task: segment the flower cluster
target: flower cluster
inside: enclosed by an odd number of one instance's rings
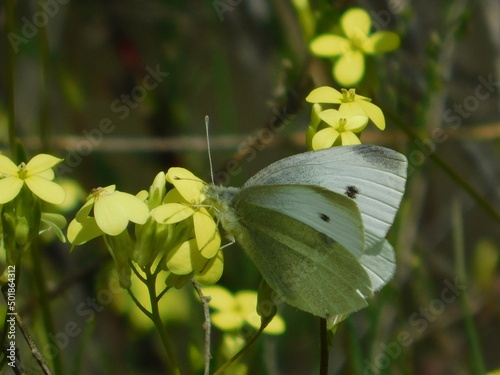
[[[223,268],[222,254],[219,250],[221,240],[217,225],[207,208],[199,205],[204,200],[203,189],[203,182],[187,170],[180,168],[171,168],[167,174],[160,172],[155,178],[148,192],[142,190],[136,196],[116,190],[115,185],[93,189],[85,204],[78,212],[68,228],[68,239],[74,245],[80,245],[99,236],[103,236],[107,246],[115,261],[121,284],[124,288],[129,288],[131,283],[131,261],[144,271],[153,267],[158,271],[167,271],[166,282],[168,286],[181,287],[192,278],[205,285],[213,284],[220,278]],[[127,230],[129,222],[135,223],[134,240]],[[169,182],[175,186],[167,192],[165,181]]]
[[[306,97],[306,101],[313,103],[311,118],[306,137],[309,149],[313,150],[317,150],[331,147],[335,145],[343,145],[360,144],[359,133],[367,126],[369,119],[381,130],[385,130],[385,118],[380,108],[373,104],[369,98],[356,94],[354,89],[342,89],[339,91],[331,87],[323,86],[314,90]],[[323,104],[339,104],[338,109],[323,108]]]
[[[340,19],[340,24],[342,31],[342,35],[331,33],[320,34],[310,42],[311,53],[321,57],[337,58],[334,63],[332,72],[333,76],[341,85],[350,86],[357,84],[362,80],[365,72],[365,55],[371,55],[380,54],[394,50],[398,48],[400,43],[400,38],[396,33],[387,31],[380,31],[370,34],[372,23],[369,15],[364,9],[358,8],[351,8],[344,13]]]
[[[216,223],[209,209],[201,205],[205,199],[204,190],[205,183],[187,170],[182,168],[170,168],[167,173],[166,180],[175,186],[166,195],[161,206],[157,207],[152,214],[157,223],[173,225],[177,228],[175,244],[166,256],[166,266],[175,274],[193,276],[199,283],[207,285],[214,284],[221,277],[223,269],[223,259],[220,251],[221,237]]]

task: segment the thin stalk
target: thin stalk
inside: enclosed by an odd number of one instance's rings
[[[459,296],[464,316],[465,328],[466,335],[471,348],[471,352],[472,370],[474,375],[481,375],[486,374],[484,362],[480,345],[472,314],[468,297],[467,288],[463,288]],[[467,279],[465,263],[465,257],[463,225],[463,217],[461,207],[459,201],[454,199],[452,209],[452,217],[454,240],[454,252],[456,273],[459,285],[467,285]]]
[[[320,330],[320,368],[319,375],[327,375],[328,373],[329,356],[328,343],[328,337],[327,320],[324,318],[320,318],[320,322],[319,326]]]
[[[220,375],[224,374],[224,371],[239,358],[243,354],[251,347],[260,336],[269,323],[270,321],[269,319],[265,324],[263,323],[259,329],[248,341],[243,348],[239,350],[236,354],[220,367],[213,375]]]
[[[49,147],[50,130],[49,121],[49,112],[50,114],[48,90],[47,84],[50,80],[50,70],[51,65],[50,56],[50,49],[49,45],[47,24],[45,22],[39,29],[40,66],[40,85],[41,89],[40,100],[40,117],[39,121],[40,131],[40,137],[43,151],[47,152]],[[44,11],[44,4],[47,0],[43,0],[38,2],[39,11]]]
[[[205,368],[204,375],[209,375],[210,373],[211,348],[211,324],[209,307],[209,303],[211,299],[209,296],[204,295],[200,285],[193,278],[192,281],[194,287],[197,292],[201,302],[203,306],[205,321],[203,325],[205,332]]]
[[[15,80],[16,52],[9,39],[9,35],[15,35],[15,28],[16,24],[15,19],[15,6],[16,0],[6,0],[6,30],[5,37],[6,35],[7,54],[5,70],[7,75],[6,79],[7,85],[7,93],[6,97],[7,105],[8,135],[12,158],[16,164],[18,161],[16,155],[16,141],[15,118],[15,88],[14,90]]]
[[[40,367],[45,375],[53,375],[44,358],[33,339],[28,329],[25,325],[18,313],[16,311],[16,320],[17,324],[21,330],[22,333],[31,350],[32,355],[34,356]]]
[[[37,290],[39,297],[39,301],[41,309],[44,329],[46,338],[50,334],[55,334],[55,329],[51,309],[50,310],[49,298],[46,287],[47,284],[42,265],[43,263],[38,250],[38,247],[29,249],[33,268],[34,280],[34,285]],[[54,373],[58,375],[63,375],[65,372],[62,362],[62,358],[61,351],[54,356],[52,363],[54,369]]]
[[[355,374],[359,374],[363,373],[363,356],[362,349],[358,333],[356,331],[352,318],[350,319],[346,319],[346,324],[348,335],[349,345],[349,349],[351,361],[351,371]]]
[[[151,314],[150,318],[156,326],[166,353],[168,362],[172,366],[172,370],[174,375],[179,375],[181,374],[179,366],[177,362],[175,352],[169,338],[160,314],[156,292],[156,275],[153,275],[149,269],[145,269],[146,277],[146,285],[148,289],[150,299],[151,309]]]

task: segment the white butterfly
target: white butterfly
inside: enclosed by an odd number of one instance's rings
[[[350,313],[366,306],[366,299],[383,286],[392,278],[395,268],[394,250],[385,238],[393,222],[405,189],[407,164],[406,157],[395,151],[377,146],[357,145],[338,147],[305,153],[289,157],[274,163],[259,172],[245,183],[241,189],[212,186],[207,189],[208,200],[219,210],[222,225],[228,234],[242,246],[258,268],[269,286],[277,293],[277,297],[293,306],[321,317]]]

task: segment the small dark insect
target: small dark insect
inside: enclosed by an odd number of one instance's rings
[[[357,187],[351,185],[346,187],[345,194],[349,197],[353,199],[355,199],[359,191]]]
[[[319,213],[319,217],[324,221],[326,222],[330,222],[330,217],[325,214],[321,213]]]

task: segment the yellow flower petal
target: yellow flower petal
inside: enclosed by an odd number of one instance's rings
[[[309,127],[310,127],[314,130],[316,130],[321,121],[320,114],[323,110],[322,106],[318,103],[314,103],[311,110],[311,119],[309,123]]]
[[[350,132],[342,132],[341,135],[342,145],[352,145],[361,144],[361,142],[357,136],[354,133]]]
[[[333,109],[329,109],[324,111],[319,114],[320,118],[324,121],[329,125],[336,129],[338,128],[340,118],[342,117],[338,110]]]
[[[46,170],[38,173],[36,175],[40,177],[44,178],[48,180],[53,180],[55,176],[54,171],[50,168]],[[32,173],[28,174],[31,175],[31,174]]]
[[[113,195],[117,196],[123,206],[124,206],[128,219],[133,222],[139,224],[144,224],[147,220],[149,216],[149,210],[145,203],[140,199],[133,195],[124,192],[116,191]]]
[[[331,127],[323,129],[315,134],[312,141],[313,150],[318,150],[328,148],[332,146],[340,134],[338,131]]]
[[[259,329],[262,323],[262,318],[258,314],[256,310],[257,298],[257,293],[254,291],[239,291],[235,297],[240,305],[241,313],[247,323],[256,329]],[[266,328],[264,332],[268,334],[275,334],[273,335],[282,334],[285,330],[285,324],[282,318],[278,315],[276,315]]]
[[[26,170],[28,171],[28,175],[33,175],[38,174],[50,168],[63,161],[63,159],[57,158],[51,155],[45,154],[38,154],[31,159],[26,165]]]
[[[172,183],[179,192],[189,203],[193,204],[197,204],[204,200],[204,195],[202,190],[205,185],[205,183],[189,171],[183,168],[173,167],[168,170],[166,177],[168,182]]]
[[[85,243],[92,239],[97,237],[103,234],[102,230],[98,227],[94,217],[88,217],[81,222],[80,222],[75,219],[71,221],[68,227],[67,232],[68,241],[74,245],[80,245]]]
[[[152,215],[156,221],[162,224],[171,224],[179,222],[186,219],[194,214],[195,211],[191,207],[184,204],[174,203],[168,203],[160,206],[153,210]]]
[[[114,236],[119,234],[125,230],[129,221],[124,209],[120,204],[119,200],[111,196],[102,196],[97,199],[94,204],[94,217],[99,228],[106,234]]]
[[[257,314],[256,308],[257,298],[257,292],[249,290],[240,290],[235,294],[235,298],[238,303],[240,307],[241,312],[244,316],[250,314],[255,313]]]
[[[363,45],[363,51],[366,53],[374,54],[387,52],[392,51],[398,48],[400,44],[400,40],[399,35],[393,32],[387,31],[380,31],[373,34],[367,39],[365,41]]]
[[[344,54],[351,50],[351,45],[349,41],[345,38],[332,34],[322,34],[317,37],[311,41],[310,46],[312,53],[318,56],[325,57],[332,57]]]
[[[182,203],[189,204],[189,203],[179,192],[176,188],[173,188],[168,191],[165,196],[163,200],[163,203]]]
[[[342,96],[341,92],[331,87],[327,86],[323,86],[313,90],[306,98],[306,101],[312,103],[336,103],[334,104],[341,103]]]
[[[97,224],[106,234],[113,235],[117,235],[125,230],[129,221],[139,224],[144,224],[149,216],[149,211],[145,203],[133,195],[117,191],[107,194],[102,194],[97,197],[94,204],[94,214]]]
[[[24,181],[30,190],[41,199],[50,203],[55,204],[59,204],[63,203],[66,197],[66,193],[64,189],[59,185],[38,175],[32,175],[24,180]]]
[[[276,315],[266,328],[265,327],[264,333],[273,335],[277,335],[281,334],[285,332],[286,326],[284,321],[282,317],[278,315]]]
[[[12,200],[18,195],[24,183],[20,178],[14,177],[9,176],[2,179],[0,179],[0,204],[3,204]],[[16,169],[17,171],[17,166]]]
[[[226,288],[216,285],[212,286],[206,287],[203,288],[203,294],[210,297],[211,299],[209,303],[209,306],[214,309],[219,311],[226,310],[233,310],[237,308],[237,301],[233,296]]]
[[[219,312],[211,314],[211,320],[214,325],[218,328],[223,331],[233,331],[238,329],[242,327],[244,323],[243,318],[238,314],[233,311],[223,311]]]
[[[344,127],[345,130],[355,132],[359,132],[363,130],[366,126],[368,122],[369,118],[367,116],[363,116],[357,115],[359,116],[347,117],[347,123]]]
[[[175,287],[176,289],[180,289],[189,282],[190,282],[191,278],[192,278],[190,274],[186,275],[177,275],[173,273],[170,272],[165,281],[165,284],[170,287]]]
[[[206,258],[211,258],[216,255],[220,248],[221,238],[215,222],[213,218],[206,209],[200,207],[200,210],[194,213],[193,220],[197,244],[198,247],[202,255]]]
[[[75,219],[80,222],[84,222],[86,220],[90,213],[92,209],[95,202],[95,198],[91,196],[79,210],[75,215]]]
[[[380,130],[384,130],[385,128],[385,119],[384,115],[382,111],[379,107],[372,103],[367,101],[362,100],[356,102],[356,104],[360,106],[365,112],[366,114],[371,120]]]
[[[11,159],[6,156],[2,154],[0,154],[0,174],[3,174],[13,176],[17,176],[18,168]]]
[[[342,56],[337,60],[334,66],[333,73],[336,80],[341,84],[345,86],[352,86],[357,84],[362,78],[364,74],[365,67],[364,56],[361,52],[356,51]]]
[[[203,285],[213,285],[219,280],[222,275],[224,262],[223,261],[223,254],[220,250],[215,257],[213,257],[203,264],[203,267],[200,267],[201,263],[196,259],[195,266],[195,272],[194,277],[196,281]]]
[[[175,247],[168,252],[166,259],[166,264],[169,270],[175,274],[180,275],[186,275],[193,272],[193,263],[195,258],[201,257],[197,248],[195,239],[191,239],[180,244],[179,246]]]
[[[344,32],[346,36],[350,39],[355,39],[361,37],[366,37],[370,31],[371,27],[371,19],[368,13],[364,9],[360,8],[351,8],[345,12],[341,18],[341,25]]]

